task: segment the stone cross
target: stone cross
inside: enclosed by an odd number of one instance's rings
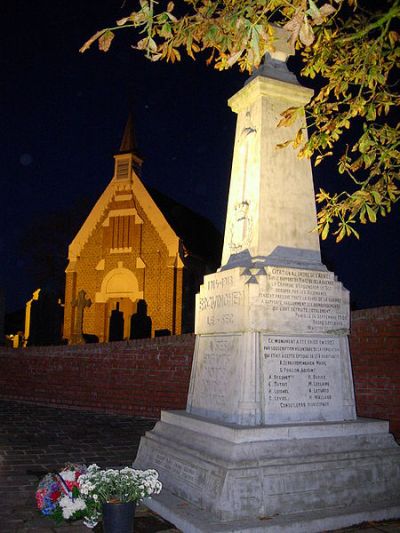
[[[74,333],[73,337],[74,339],[74,343],[83,343],[83,324],[84,308],[92,306],[92,301],[86,297],[86,293],[83,289],[78,292],[78,296],[72,302],[72,306],[76,308],[74,324]]]

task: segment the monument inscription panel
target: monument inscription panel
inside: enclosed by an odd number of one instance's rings
[[[196,297],[196,333],[211,333],[225,331],[237,331],[243,328],[242,320],[244,299],[244,288],[239,276],[239,270],[227,273],[223,272],[209,275],[205,277],[204,283],[201,287],[200,292]]]
[[[154,456],[154,464],[157,469],[168,472],[169,474],[178,478],[183,478],[185,482],[194,486],[201,487],[205,473],[203,469],[195,468],[191,466],[187,463],[180,459],[171,455],[166,456],[166,455],[156,452]]]
[[[221,335],[219,336],[200,336],[195,355],[195,372],[194,389],[189,392],[189,404],[195,397],[195,405],[191,404],[191,412],[205,416],[215,416],[217,412],[219,418],[228,420],[230,415],[236,394],[237,374],[239,366],[238,361],[240,346],[240,335]]]
[[[253,319],[257,328],[264,325],[263,329],[273,332],[293,331],[305,333],[326,333],[332,331],[345,330],[349,327],[348,294],[330,272],[280,267],[267,267],[267,273],[265,285],[259,282],[259,289],[249,301],[254,307]]]
[[[343,419],[343,396],[341,372],[341,356],[339,339],[334,337],[288,336],[273,336],[263,335],[261,351],[263,369],[266,423],[309,421],[323,421]]]
[[[271,333],[331,334],[346,333],[349,327],[349,300],[348,291],[337,281],[332,273],[321,270],[309,270],[296,268],[267,266],[263,268],[236,268],[206,276],[197,298],[196,313],[196,334],[203,334],[253,330]]]

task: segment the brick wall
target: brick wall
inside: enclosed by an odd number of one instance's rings
[[[194,346],[194,335],[184,335],[125,342],[21,349],[0,348],[0,397],[50,405],[152,417],[158,417],[161,409],[185,409]],[[358,416],[362,416],[389,419],[391,431],[400,439],[400,307],[385,307],[353,312],[351,342],[353,369]]]
[[[194,334],[124,342],[50,347],[35,347],[24,349],[0,348],[0,397],[8,399],[31,402],[57,407],[78,408],[97,411],[151,417],[159,417],[161,409],[182,409],[186,407],[186,403],[194,345]]]
[[[400,306],[395,306],[356,311],[352,313],[352,332],[350,340],[357,409],[359,416],[382,418],[390,420],[390,430],[400,439]]]

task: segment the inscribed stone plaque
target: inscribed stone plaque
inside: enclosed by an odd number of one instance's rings
[[[233,407],[237,402],[237,374],[239,367],[238,357],[239,353],[239,335],[217,335],[209,336],[205,335],[199,338],[194,360],[195,379],[192,378],[193,386],[191,393],[192,403],[189,409],[192,413],[228,421],[233,411]]]
[[[244,280],[240,278],[240,273],[239,269],[235,269],[228,272],[220,272],[205,276],[204,283],[200,288],[200,292],[196,297],[196,323],[195,332],[198,334],[207,333],[230,332],[243,330],[243,316],[245,307],[244,294]]]
[[[266,267],[267,276],[259,277],[257,285],[253,285],[250,301],[251,313],[251,326],[257,329],[266,330],[270,332],[319,333],[327,333],[347,330],[349,326],[349,314],[348,291],[343,288],[342,284],[336,281],[332,273],[324,271],[310,270],[281,267]]]
[[[331,272],[320,270],[310,270],[294,268],[268,266],[263,268],[243,268],[239,267],[206,276],[196,300],[196,334],[223,333],[255,330],[267,333],[334,334],[346,334],[349,327],[349,294]]]
[[[161,472],[168,472],[168,475],[171,475],[181,480],[186,483],[197,487],[201,487],[204,481],[205,474],[205,470],[201,468],[192,466],[180,458],[172,456],[171,454],[167,455],[155,452],[154,457],[154,467]]]
[[[339,339],[335,337],[285,336],[272,336],[262,335],[262,356],[266,423],[343,420],[343,398],[341,368],[341,356]]]

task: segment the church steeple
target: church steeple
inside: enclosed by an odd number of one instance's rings
[[[141,168],[143,161],[141,157],[138,154],[136,139],[134,131],[132,111],[130,112],[125,126],[119,151],[114,157],[115,159],[115,171],[114,176],[118,179],[130,179],[131,169],[140,175]]]
[[[136,138],[133,126],[133,119],[132,112],[130,112],[126,123],[120,147],[119,153],[124,153],[128,152],[135,153],[137,152],[137,147]]]

